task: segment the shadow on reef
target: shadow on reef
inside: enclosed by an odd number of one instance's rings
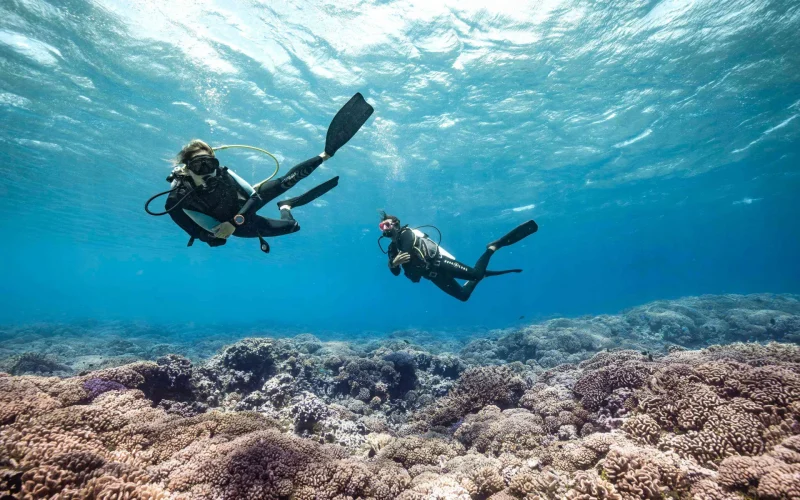
[[[288,339],[248,338],[228,346],[202,364],[176,355],[88,372],[70,378],[0,375],[0,494],[10,498],[105,498],[402,499],[634,499],[691,498],[711,500],[800,498],[800,346],[784,343],[727,343],[693,351],[664,340],[665,325],[714,322],[726,338],[778,334],[789,339],[800,335],[791,297],[781,296],[773,303],[725,296],[717,302],[736,306],[705,309],[702,316],[682,309],[687,303],[708,304],[711,298],[685,299],[665,313],[663,304],[646,306],[621,315],[553,321],[470,343],[460,354],[433,352],[415,342],[388,339],[367,343],[323,342],[308,334]],[[622,334],[604,337],[611,325],[634,325],[625,340],[637,349],[608,349]]]

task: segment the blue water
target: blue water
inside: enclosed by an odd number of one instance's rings
[[[554,315],[610,313],[656,299],[711,293],[800,292],[800,36],[800,3],[789,1],[430,1],[266,2],[105,0],[5,1],[0,4],[0,254],[0,322],[65,321],[89,318],[167,322],[253,323],[302,329],[375,329],[503,326]],[[251,144],[275,152],[285,169],[321,151],[327,125],[338,108],[359,90],[375,108],[375,114],[349,145],[289,194],[294,195],[337,174],[341,184],[314,205],[294,210],[303,230],[271,241],[273,253],[263,256],[254,240],[232,238],[224,248],[186,247],[187,236],[168,219],[145,215],[143,201],[168,187],[169,160],[190,139],[201,138],[212,144]],[[442,245],[466,263],[474,263],[487,243],[528,218],[538,220],[540,233],[495,255],[491,268],[524,267],[524,274],[485,279],[467,304],[449,298],[428,282],[416,284],[390,274],[377,246],[379,208],[413,225],[436,224],[444,234]],[[223,162],[254,183],[270,173],[270,159],[240,150],[219,153]],[[260,214],[278,217],[272,202]]]

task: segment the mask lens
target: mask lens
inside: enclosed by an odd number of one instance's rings
[[[393,222],[391,221],[383,221],[379,224],[379,228],[383,231],[387,231],[393,227]]]
[[[212,173],[219,165],[218,159],[210,156],[198,156],[187,162],[187,167],[193,172],[198,175],[206,175]]]

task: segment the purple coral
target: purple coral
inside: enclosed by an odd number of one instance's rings
[[[124,391],[127,389],[123,384],[113,381],[96,378],[91,378],[83,382],[83,388],[88,394],[89,400],[92,401],[102,394],[111,391]]]

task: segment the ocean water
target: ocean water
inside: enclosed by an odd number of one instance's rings
[[[153,323],[246,324],[275,328],[352,331],[427,328],[504,327],[539,318],[615,312],[653,300],[719,293],[800,292],[800,36],[800,3],[789,1],[428,1],[297,2],[6,0],[0,4],[0,271],[0,322],[115,320]],[[294,210],[301,232],[271,240],[272,254],[262,255],[255,240],[232,238],[224,248],[186,247],[187,236],[166,217],[150,217],[142,208],[149,196],[166,189],[171,159],[189,139],[200,138],[212,144],[247,144],[268,149],[280,159],[282,171],[322,151],[326,128],[336,110],[358,91],[375,107],[375,114],[347,146],[288,194],[293,196],[337,174],[341,184],[314,204]],[[467,303],[458,302],[424,281],[418,284],[391,275],[376,243],[380,208],[412,225],[435,224],[443,233],[442,245],[464,262],[473,264],[486,244],[530,217],[541,225],[537,234],[494,255],[491,268],[522,267],[525,273],[484,280]],[[254,184],[272,172],[269,158],[240,150],[220,152],[221,161]],[[259,214],[278,217],[271,202]]]

